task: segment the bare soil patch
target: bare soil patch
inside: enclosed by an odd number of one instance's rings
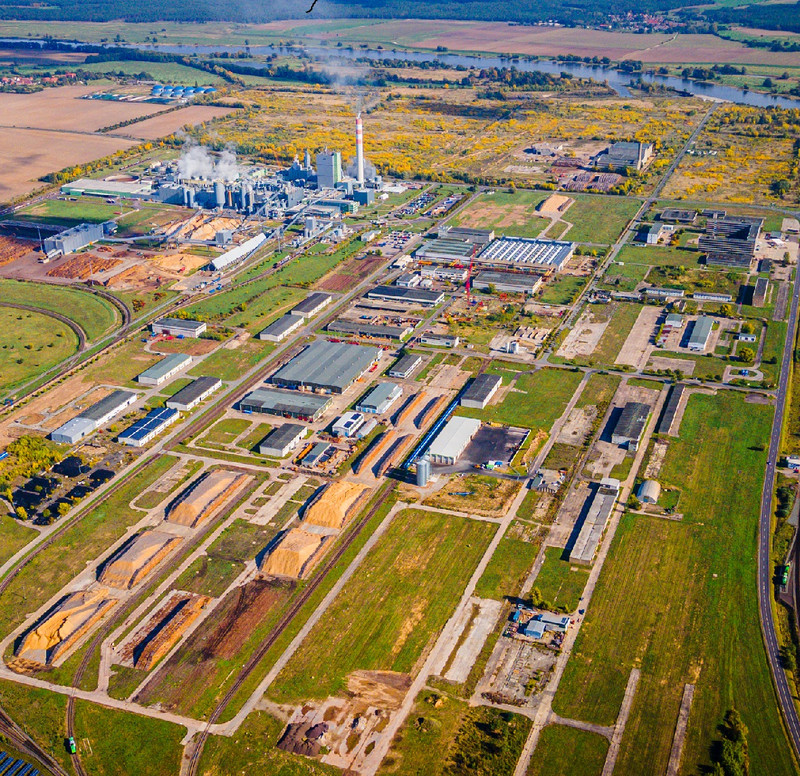
[[[129,126],[123,127],[108,134],[129,137],[133,137],[145,140],[156,139],[169,135],[186,125],[195,125],[228,115],[235,109],[229,108],[197,105],[155,116],[141,121]]]

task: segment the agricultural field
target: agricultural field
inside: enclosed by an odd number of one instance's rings
[[[221,107],[195,105],[185,107],[180,110],[167,112],[139,121],[132,125],[125,126],[107,133],[109,135],[132,137],[143,140],[155,140],[169,135],[181,129],[187,125],[195,125],[209,122],[226,116],[231,113],[232,109]]]
[[[0,306],[0,392],[5,392],[30,379],[40,376],[56,365],[76,352],[78,347],[78,339],[73,330],[64,323],[47,315]]]
[[[411,674],[420,655],[433,641],[451,614],[472,572],[496,530],[496,526],[484,522],[409,509],[398,514],[359,570],[332,604],[322,622],[315,627],[267,692],[277,702],[293,702],[339,694],[345,690],[348,676],[353,670],[387,670]],[[381,610],[381,618],[369,615]]]
[[[684,683],[693,682],[696,688],[683,761],[691,768],[707,768],[709,749],[726,709],[737,707],[748,725],[752,774],[793,773],[791,756],[784,736],[762,644],[746,651],[725,647],[742,643],[759,629],[754,558],[760,488],[766,454],[760,444],[769,434],[772,411],[769,406],[746,403],[739,395],[692,395],[683,419],[680,438],[671,442],[660,476],[663,485],[681,489],[681,523],[627,514],[622,519],[554,703],[554,709],[561,715],[604,724],[614,724],[631,667],[640,666],[642,673],[622,743],[617,767],[623,772],[665,770]],[[713,451],[725,450],[731,464],[724,470],[714,464]],[[675,580],[683,581],[676,595]]]

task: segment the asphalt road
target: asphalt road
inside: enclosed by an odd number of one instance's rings
[[[760,617],[767,654],[780,704],[795,752],[800,757],[800,722],[786,675],[781,665],[773,612],[773,570],[770,555],[770,548],[772,537],[772,501],[776,472],[776,464],[779,454],[794,342],[794,334],[797,322],[798,300],[800,293],[800,273],[798,273],[794,286],[790,311],[787,337],[783,353],[777,393],[775,413],[770,437],[768,458],[762,495],[759,531],[758,584]]]

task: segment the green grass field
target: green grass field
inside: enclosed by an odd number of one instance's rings
[[[518,595],[523,584],[538,554],[543,537],[537,533],[534,541],[527,541],[506,535],[502,538],[487,567],[476,586],[475,596],[500,600]]]
[[[495,525],[429,512],[406,510],[398,514],[363,564],[331,606],[320,624],[315,627],[268,691],[269,695],[280,702],[293,702],[308,698],[322,698],[344,692],[348,673],[357,670],[388,670],[408,673],[412,671],[420,655],[433,641],[451,614],[474,568],[496,529]]]
[[[27,526],[18,520],[4,514],[0,516],[0,564],[4,563],[38,535],[38,531]]]
[[[692,395],[683,419],[680,438],[672,441],[659,477],[663,485],[681,488],[681,523],[627,514],[622,518],[584,623],[554,702],[554,710],[563,716],[612,725],[616,718],[631,667],[638,666],[642,673],[617,762],[619,773],[664,773],[667,763],[684,684],[692,681],[696,687],[684,752],[684,772],[709,768],[709,749],[726,709],[737,707],[749,729],[750,772],[755,775],[796,773],[791,753],[784,736],[761,639],[756,596],[756,542],[760,495],[766,452],[757,448],[769,435],[772,407],[747,403],[738,394]],[[716,455],[725,450],[724,464]]]
[[[28,305],[59,313],[77,323],[85,331],[88,341],[93,341],[111,330],[121,322],[120,315],[112,304],[96,295],[73,288],[14,280],[0,279],[0,298],[5,302]]]
[[[576,200],[563,215],[563,219],[573,224],[566,236],[570,241],[603,244],[611,244],[615,242],[630,219],[634,217],[642,202],[634,198],[579,194],[568,194]]]
[[[55,199],[47,199],[24,208],[13,215],[15,219],[41,223],[56,223],[68,226],[86,222],[93,223],[100,223],[114,219],[122,213],[130,211],[129,205],[109,204],[100,199],[92,197],[80,197],[76,201]]]
[[[224,381],[233,381],[240,378],[262,360],[267,357],[274,348],[274,344],[255,340],[249,340],[236,348],[219,348],[187,373],[191,376],[214,376]]]
[[[598,407],[598,414],[602,415],[601,408],[607,407],[618,387],[621,379],[618,375],[609,374],[593,373],[589,378],[576,404],[576,408],[584,408],[588,406],[594,406]]]
[[[698,267],[701,254],[697,250],[666,246],[650,246],[625,244],[617,255],[616,260],[626,265],[665,266],[671,266]]]
[[[538,300],[544,304],[567,305],[573,302],[589,281],[589,277],[584,277],[569,275],[563,275],[547,283]]]
[[[538,589],[543,600],[553,607],[563,608],[567,612],[573,612],[578,608],[581,596],[589,575],[588,569],[570,564],[568,560],[563,560],[564,549],[557,547],[548,547],[545,551],[545,560],[534,582],[534,588]]]
[[[81,68],[90,72],[135,75],[145,73],[152,79],[167,83],[189,86],[215,86],[226,83],[222,79],[207,72],[176,63],[166,62],[135,61],[112,61],[91,63]]]
[[[41,375],[76,352],[78,347],[78,338],[72,329],[64,323],[47,315],[0,306],[0,391],[9,390],[33,378]]]
[[[507,393],[502,403],[498,405],[491,405],[483,410],[460,408],[457,414],[478,418],[483,420],[539,430],[549,431],[556,419],[561,415],[581,380],[583,375],[579,373],[560,369],[541,369],[531,374],[522,374],[515,383],[511,391]]]
[[[542,730],[526,776],[601,776],[609,745],[608,741],[598,734],[561,725],[550,724]]]
[[[613,291],[634,291],[638,283],[644,280],[650,268],[648,265],[629,263],[621,264],[615,263],[610,266],[601,279],[600,285]]]
[[[244,419],[232,418],[225,418],[215,423],[202,437],[203,441],[219,444],[230,444],[237,436],[243,432],[250,426],[250,422]]]
[[[550,195],[550,192],[532,191],[519,191],[512,193],[504,191],[482,194],[468,207],[457,214],[451,221],[451,225],[494,230],[497,236],[536,237],[550,224],[550,220],[537,214],[536,206]]]

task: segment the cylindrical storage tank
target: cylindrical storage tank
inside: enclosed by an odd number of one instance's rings
[[[217,207],[222,208],[225,206],[225,186],[220,180],[214,183],[215,201]]]
[[[418,487],[424,487],[427,485],[430,478],[431,470],[431,463],[426,459],[421,459],[417,461],[416,468],[416,483]]]

